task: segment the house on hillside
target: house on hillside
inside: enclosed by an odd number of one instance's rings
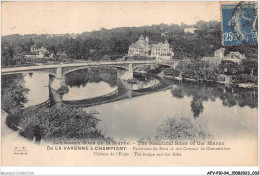
[[[245,55],[242,54],[238,52],[231,52],[226,56],[225,56],[223,60],[227,61],[231,61],[236,63],[240,63],[242,60],[246,59]]]
[[[49,51],[43,46],[42,46],[39,48],[38,49],[35,43],[34,46],[33,44],[30,48],[30,50],[32,53],[36,53],[43,52],[41,53],[46,53]]]
[[[184,28],[185,36],[184,37],[188,40],[193,40],[197,37],[197,33],[196,32],[197,28],[191,27],[186,27],[188,28]]]
[[[57,54],[57,58],[68,58],[68,57],[65,51],[59,50],[58,52],[57,50],[56,56]]]
[[[54,53],[52,51],[49,55],[49,58],[53,59],[54,57]]]
[[[214,56],[212,57],[203,57],[201,60],[206,62],[210,64],[211,65],[217,65],[221,64],[221,62],[224,58],[224,54],[225,48],[221,48],[219,49],[214,52]]]
[[[201,60],[206,62],[210,64],[211,65],[217,65],[221,64],[222,61],[231,61],[236,63],[240,63],[243,59],[246,59],[245,56],[238,52],[230,52],[228,55],[224,56],[225,49],[223,48],[221,48],[219,49],[214,52],[214,56],[212,57],[203,57]]]
[[[43,58],[50,52],[43,46],[42,46],[39,48],[38,49],[36,44],[35,44],[31,46],[30,49],[30,50],[32,54],[28,55],[25,55],[26,57],[31,58]]]
[[[30,49],[31,53],[35,53],[39,50],[37,50],[37,45],[35,44],[31,46]]]
[[[166,38],[164,43],[152,44],[151,47],[151,57],[156,57],[158,59],[167,60],[171,59],[172,56],[174,56],[174,54],[172,50],[173,49],[169,47],[169,43],[168,42]]]
[[[147,37],[148,36],[144,37],[141,35],[138,40],[134,43],[131,44],[128,51],[128,56],[139,56],[154,57],[159,60],[165,60],[171,59],[174,54],[172,48],[170,48],[167,40],[166,38],[164,43],[152,44],[150,46],[149,42],[149,38]]]
[[[198,30],[196,28],[192,27],[186,27],[188,28],[184,28],[184,32],[186,33],[190,33],[194,34],[195,30]]]

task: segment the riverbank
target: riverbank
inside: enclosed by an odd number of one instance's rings
[[[198,80],[190,78],[185,78],[172,76],[166,75],[161,75],[164,77],[168,79],[177,80],[182,81],[182,80],[186,81],[195,82],[210,82],[224,84],[235,85],[242,88],[258,88],[258,85],[251,83],[234,83],[232,82],[228,83],[223,81],[219,81],[205,80]]]
[[[3,146],[7,147],[10,143],[12,141],[19,141],[23,142],[20,144],[26,144],[24,143],[29,144],[33,142],[28,140],[27,139],[22,137],[19,133],[18,131],[15,131],[8,127],[6,123],[6,119],[8,115],[4,110],[1,110],[1,134],[2,144],[2,148]]]

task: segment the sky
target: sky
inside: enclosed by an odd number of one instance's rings
[[[164,23],[167,24],[181,24],[182,22],[186,24],[195,24],[198,20],[208,21],[213,20],[220,21],[220,13],[219,2],[215,2],[210,2],[2,2],[2,22],[1,26],[2,36],[13,34],[56,34],[89,32],[103,28],[109,29],[119,27],[134,27]]]

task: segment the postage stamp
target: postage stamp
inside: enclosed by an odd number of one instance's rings
[[[222,41],[223,45],[236,45],[248,43],[250,44],[258,42],[257,41],[257,8],[256,3],[248,2],[240,2],[236,4],[223,3],[221,4],[222,20],[221,18],[222,24]]]

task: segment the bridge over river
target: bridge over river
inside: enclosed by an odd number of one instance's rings
[[[136,60],[134,61],[113,61],[91,62],[74,63],[66,64],[47,65],[31,66],[25,67],[3,68],[1,70],[1,74],[3,75],[21,73],[25,73],[40,72],[44,72],[49,74],[55,76],[55,79],[50,86],[54,89],[57,90],[64,84],[64,79],[63,79],[66,74],[77,70],[94,67],[115,67],[121,70],[122,70],[123,68],[124,72],[120,71],[119,74],[118,78],[125,80],[132,79],[133,77],[133,73],[137,68],[145,66],[160,65],[164,65],[169,66],[175,68],[179,62],[179,60],[167,60],[163,61],[151,60]]]
[[[58,93],[57,91],[51,88],[49,88],[49,99],[46,101],[40,104],[36,105],[36,107],[48,106],[52,106],[56,104],[59,105],[63,104],[63,105],[75,107],[89,107],[102,104],[115,102],[118,101],[130,98],[138,97],[141,96],[172,88],[172,86],[170,85],[162,79],[158,77],[156,77],[156,83],[149,87],[136,90],[133,89],[133,84],[129,83],[125,80],[117,79],[117,89],[110,93],[92,98],[83,99],[79,100],[63,100],[63,95]]]

